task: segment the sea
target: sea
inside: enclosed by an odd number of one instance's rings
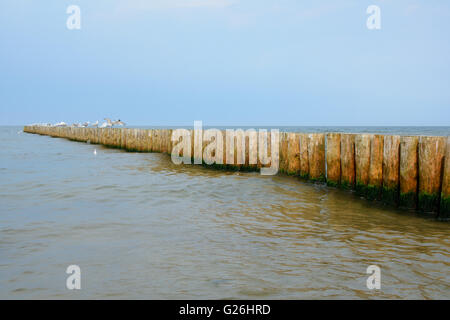
[[[0,134],[0,299],[450,299],[450,224],[423,214],[398,209],[362,199],[351,192],[284,176],[263,176],[258,173],[230,172],[193,165],[174,165],[169,155],[156,153],[136,153],[58,138],[24,133],[22,126],[1,126]],[[409,135],[449,135],[450,127],[277,127],[282,131],[311,132],[364,132]],[[79,266],[80,289],[68,289],[68,266]],[[378,266],[380,273],[380,288],[368,288],[371,266]]]

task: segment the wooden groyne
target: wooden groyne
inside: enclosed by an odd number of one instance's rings
[[[357,194],[370,200],[379,200],[392,206],[416,210],[425,213],[434,215],[443,220],[450,219],[450,137],[410,136],[370,134],[320,133],[306,134],[302,133],[279,133],[279,172],[318,182],[325,182],[331,186],[354,190]],[[178,141],[172,141],[172,129],[93,128],[30,126],[24,126],[24,132],[38,134],[124,149],[128,151],[170,153]],[[261,145],[260,137],[254,140],[247,136],[236,135],[231,145],[223,130],[223,140],[219,144],[224,147],[222,168],[236,170],[258,170],[267,164],[266,159],[252,160],[252,151]],[[210,158],[214,157],[214,153],[205,153],[209,155],[198,161],[198,151],[194,150],[194,142],[199,137],[190,129],[192,148],[189,152],[182,150],[196,163],[211,164]],[[269,153],[272,148],[270,131],[266,136]],[[207,150],[207,144],[203,139],[202,152]],[[237,151],[240,146],[245,146],[244,153]],[[233,146],[231,150],[224,150],[229,145]]]

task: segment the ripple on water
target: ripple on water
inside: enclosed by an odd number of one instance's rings
[[[272,299],[399,298],[450,298],[450,252],[449,225],[360,199],[353,193],[299,181],[290,177],[263,177],[256,173],[236,173],[191,166],[175,166],[167,155],[122,152],[85,144],[24,134],[14,136],[14,152],[1,151],[3,180],[0,184],[0,202],[5,209],[0,216],[0,298],[70,298],[64,288],[66,267],[73,263],[81,266],[86,286],[76,298],[239,298]],[[366,289],[366,267],[372,263],[382,268],[382,290],[374,293]],[[99,151],[96,158],[92,154],[95,147]]]

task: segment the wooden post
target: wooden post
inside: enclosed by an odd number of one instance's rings
[[[295,133],[289,133],[288,136],[288,163],[287,174],[292,175],[299,175],[300,169],[300,147],[299,134]]]
[[[370,200],[376,200],[380,198],[383,178],[382,172],[383,164],[384,136],[376,134],[371,137],[370,150],[370,161],[369,180],[369,184],[367,190],[367,198]]]
[[[425,212],[429,213],[433,212],[434,213],[438,212],[440,193],[442,168],[446,142],[444,137],[428,137],[422,136],[419,140],[419,189],[418,202],[419,210]]]
[[[154,129],[150,129],[148,132],[149,138],[149,150],[150,152],[154,152],[154,146],[155,142],[154,141],[155,137],[154,133]]]
[[[161,135],[161,144],[160,151],[158,152],[163,153],[166,151],[166,131],[165,129],[161,129],[160,131]]]
[[[341,133],[328,133],[327,136],[326,161],[327,165],[326,175],[327,185],[331,186],[336,187],[340,185],[341,170]]]
[[[442,186],[441,197],[441,201],[439,214],[439,218],[445,220],[450,219],[450,136],[448,136],[446,140],[446,151],[444,168]]]
[[[137,152],[141,152],[142,150],[142,142],[141,135],[142,131],[139,129],[135,129],[136,145],[136,150]]]
[[[355,183],[355,134],[342,134],[341,137],[341,187],[348,189],[354,189]]]
[[[288,171],[288,136],[286,132],[280,132],[279,137],[280,141],[279,146],[280,146],[279,159],[279,172],[282,173],[286,174]],[[271,140],[268,133],[268,147],[270,144]],[[268,154],[270,158],[270,151],[268,148]]]
[[[125,129],[124,130],[124,146],[125,150],[130,151],[131,141],[131,131],[132,129],[127,128]]]
[[[159,133],[158,129],[154,129],[153,132],[152,140],[153,146],[152,144],[153,152],[159,152],[160,143],[159,140]]]
[[[355,168],[356,166],[355,187],[356,193],[361,196],[366,196],[369,183],[370,161],[370,145],[372,135],[368,134],[359,134],[355,136]]]
[[[147,137],[146,130],[144,129],[139,129],[139,136],[140,144],[139,142],[140,148],[140,152],[148,152],[147,147],[148,143],[147,141]]]
[[[126,134],[127,130],[126,128],[122,128],[120,131],[120,145],[121,149],[126,149]]]
[[[308,134],[308,150],[309,172],[309,179],[313,181],[325,182],[325,135],[320,133],[321,134]]]
[[[223,141],[223,161],[222,165],[217,165],[218,168],[222,168],[226,169],[227,168],[227,164],[226,160],[228,151],[226,144],[227,139],[226,136],[226,130],[221,130]]]
[[[148,130],[146,129],[141,129],[141,151],[144,152],[149,152],[148,146],[149,144],[148,140],[149,140]]]
[[[308,143],[308,135],[303,133],[299,135],[300,139],[300,177],[306,179],[310,178],[309,177],[309,161],[308,148],[309,150]]]
[[[383,202],[393,205],[398,205],[399,183],[399,166],[400,144],[400,136],[396,135],[389,135],[384,137],[383,166],[383,179],[382,198]]]
[[[417,198],[418,176],[418,146],[419,138],[415,136],[402,136],[400,139],[400,183],[399,206],[412,209],[417,209]]]
[[[117,129],[116,128],[112,128],[110,129],[108,145],[113,148],[116,147],[116,133]]]

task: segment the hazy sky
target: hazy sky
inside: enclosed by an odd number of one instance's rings
[[[192,125],[194,120],[202,120],[205,125],[450,125],[450,2],[446,0],[322,0],[101,0],[1,0],[0,5],[0,124],[19,124],[42,122],[101,120],[105,117],[120,118],[129,124],[168,125]],[[381,30],[367,30],[367,7],[373,4],[381,7]],[[67,7],[74,4],[81,8],[81,30],[67,30]]]

